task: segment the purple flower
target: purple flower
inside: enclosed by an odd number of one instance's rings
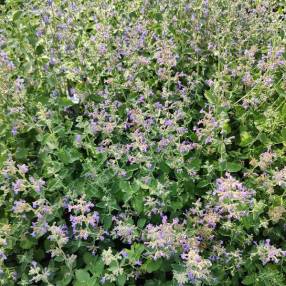
[[[52,97],[57,97],[59,95],[58,92],[59,91],[53,90],[51,94]]]
[[[167,216],[163,215],[165,216],[162,216],[162,224],[166,224],[167,222]]]
[[[168,119],[164,121],[164,125],[167,127],[172,126],[173,125],[173,121],[169,119]]]
[[[18,127],[14,126],[11,131],[12,135],[15,136],[17,135],[18,131],[17,132],[17,128]]]
[[[48,15],[44,15],[43,17],[43,21],[46,25],[50,23],[50,19]]]
[[[0,252],[0,260],[4,261],[5,259],[6,261],[7,257],[1,249]]]
[[[188,129],[184,127],[178,127],[176,130],[178,134],[184,134],[189,131],[188,130]]]
[[[213,86],[214,82],[213,80],[209,79],[210,80],[206,80],[206,84],[210,87]]]
[[[33,260],[31,263],[33,267],[37,267],[37,262]]]
[[[40,236],[45,234],[46,232],[47,234],[48,228],[48,224],[46,222],[42,223],[38,221],[36,222],[32,222],[32,226],[31,227],[33,231],[32,230],[31,236],[33,237],[37,237],[38,234]]]
[[[128,257],[128,253],[124,250],[123,250],[120,252],[123,257],[126,258]]]
[[[21,179],[17,179],[13,184],[12,182],[12,186],[15,193],[16,193],[17,195],[23,186],[23,182],[25,182]]]
[[[33,177],[30,177],[29,179],[31,183],[32,183],[34,188],[37,193],[39,193],[42,189],[42,187],[47,183],[42,179],[41,178],[37,180]]]
[[[192,272],[188,272],[188,277],[191,282],[194,282],[195,281],[195,277],[193,273]]]
[[[58,34],[57,32],[57,39],[60,41],[62,41],[64,37],[64,35],[63,34],[59,32]]]
[[[19,92],[24,89],[24,79],[18,78],[17,78],[15,82],[16,91]]]
[[[138,100],[138,103],[144,103],[145,99],[145,97],[144,96],[140,96]]]
[[[29,205],[25,202],[27,201],[20,199],[22,200],[14,201],[14,206],[12,207],[12,211],[15,213],[21,213],[25,211]]]
[[[44,33],[44,30],[42,29],[37,29],[36,34],[37,37],[41,37]]]
[[[285,49],[283,46],[282,48],[278,50],[275,54],[275,56],[276,58],[280,58],[283,54],[285,50]]]
[[[72,2],[70,5],[70,9],[74,11],[78,8],[77,7],[75,3],[76,2]]]
[[[140,266],[142,265],[142,261],[141,260],[137,260],[136,262],[135,260],[135,265]]]
[[[205,140],[205,144],[211,143],[213,139],[211,136],[208,136]]]
[[[52,56],[51,56],[49,61],[49,65],[53,66],[54,65],[56,64],[56,59]]]
[[[70,215],[70,221],[72,225],[73,231],[75,232],[76,225],[77,225],[79,221],[77,216]]]
[[[18,164],[17,166],[20,172],[24,174],[26,174],[29,170],[28,166],[25,164],[21,164],[23,165]]]
[[[45,181],[41,179],[40,179],[36,182],[35,186],[35,190],[36,192],[40,192],[42,187],[45,185]]]
[[[189,244],[185,243],[182,244],[183,248],[184,253],[185,252],[189,252],[190,248]]]
[[[99,223],[99,214],[98,212],[94,212],[92,216],[88,217],[88,223],[94,227]]]
[[[101,43],[100,45],[99,43],[98,50],[99,54],[102,55],[106,54],[107,50],[107,48],[105,44]]]
[[[251,86],[255,83],[254,82],[253,78],[249,72],[246,72],[242,79],[242,82],[247,86]]]
[[[159,102],[156,102],[155,105],[156,109],[163,109],[163,105]]]
[[[122,170],[119,172],[119,176],[124,177],[128,176],[127,175],[127,172],[124,170]]]
[[[191,143],[186,141],[183,141],[179,146],[178,148],[180,153],[186,153],[192,150],[196,147],[196,144],[195,143]]]
[[[12,278],[15,282],[17,279],[17,271],[16,273],[15,271],[11,273]]]
[[[264,80],[264,84],[269,87],[272,86],[273,82],[273,79],[270,77],[266,77]]]
[[[75,137],[75,139],[76,143],[80,144],[82,139],[82,138],[80,134],[77,134]]]

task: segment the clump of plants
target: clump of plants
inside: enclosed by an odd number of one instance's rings
[[[286,100],[285,3],[275,0],[252,1],[248,0],[160,0],[109,1],[97,0],[5,0],[0,4],[0,285],[110,286],[234,285],[286,285],[286,216]]]

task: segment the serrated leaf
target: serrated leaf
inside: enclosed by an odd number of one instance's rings
[[[189,166],[195,171],[199,171],[201,166],[202,161],[200,161],[202,160],[198,158],[195,158],[191,159]]]
[[[254,285],[256,278],[256,274],[252,274],[247,276],[242,280],[242,284],[245,285]]]
[[[124,274],[122,274],[118,276],[117,280],[117,284],[120,286],[124,286],[126,281],[126,275]]]
[[[238,162],[227,162],[226,165],[226,171],[231,172],[237,172],[241,170],[242,168],[242,164]]]
[[[132,201],[132,205],[135,210],[139,213],[141,213],[142,212],[144,208],[143,197],[141,196],[136,196]]]
[[[253,139],[253,138],[250,133],[246,131],[242,131],[240,135],[240,146],[244,147],[251,143]]]
[[[140,218],[137,223],[137,225],[139,228],[143,228],[146,222],[146,219],[144,218]]]
[[[28,156],[28,151],[29,153],[28,149],[22,148],[17,148],[15,155],[15,158],[19,160],[24,159]]]
[[[69,164],[74,162],[80,159],[80,153],[75,149],[60,149],[58,152],[58,156],[61,161],[65,164]]]
[[[85,252],[83,256],[83,261],[86,263],[84,264],[91,266],[89,265],[95,264],[97,260],[97,256],[95,256],[88,252]]]
[[[71,100],[65,97],[59,97],[57,101],[60,106],[64,106],[65,107],[70,106],[74,104]]]
[[[145,262],[142,266],[142,267],[146,272],[151,273],[156,271],[160,269],[162,262],[161,260],[157,260],[155,261],[151,260],[147,260],[147,262]]]
[[[100,277],[103,272],[104,268],[104,263],[101,258],[97,260],[95,264],[91,267],[90,266],[90,270],[95,277]]]
[[[105,229],[109,229],[111,227],[112,223],[112,216],[110,215],[104,215],[103,218],[103,224]]]
[[[76,279],[81,283],[86,283],[90,280],[90,276],[88,272],[86,270],[82,269],[78,269],[77,271],[76,269],[75,276],[76,274]]]
[[[20,242],[20,247],[23,249],[31,249],[35,244],[35,240],[31,238],[27,238],[25,239],[21,239]]]

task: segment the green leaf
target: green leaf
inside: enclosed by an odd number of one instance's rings
[[[123,198],[125,202],[129,201],[131,199],[134,192],[128,181],[124,181],[122,179],[119,183],[119,187],[123,194]]]
[[[95,256],[88,252],[85,252],[83,256],[83,261],[84,261],[86,265],[90,265],[95,264],[97,260],[97,256]]]
[[[22,12],[23,11],[18,10],[14,12],[13,17],[13,22],[14,22],[19,19],[21,18]]]
[[[160,269],[162,262],[161,260],[157,260],[155,261],[151,260],[147,260],[147,262],[146,262],[142,265],[142,269],[143,269],[149,273],[155,272],[156,271]]]
[[[268,146],[272,144],[272,139],[275,139],[273,138],[272,138],[268,135],[265,133],[261,133],[258,135],[258,139],[263,146]]]
[[[201,166],[202,161],[200,161],[202,160],[198,158],[194,158],[192,159],[191,160],[191,161],[189,165],[194,171],[199,171]]]
[[[250,133],[246,131],[242,131],[240,135],[240,146],[244,147],[248,145],[252,142],[253,138]]]
[[[217,97],[213,94],[211,90],[207,90],[206,92],[205,90],[205,96],[210,104],[214,104],[214,106],[217,102]]]
[[[104,215],[102,216],[103,224],[103,225],[105,229],[109,229],[112,225],[112,216],[110,215]]]
[[[23,249],[30,249],[36,244],[34,239],[30,238],[25,238],[27,239],[21,239],[20,242],[20,247]]]
[[[242,168],[242,164],[238,162],[227,162],[226,165],[226,170],[229,172],[237,172],[241,170]]]
[[[99,259],[98,259],[94,266],[90,269],[94,276],[96,277],[100,277],[104,270],[104,263],[101,258]]]
[[[59,105],[64,107],[74,105],[74,103],[69,99],[65,97],[59,97],[58,99],[58,103]]]
[[[144,218],[140,218],[137,223],[137,225],[139,228],[143,228],[146,222],[146,219]]]
[[[25,72],[25,73],[30,74],[33,72],[33,66],[31,61],[26,62],[24,65],[23,63],[23,68]]]
[[[49,149],[53,150],[58,148],[58,141],[54,134],[48,134],[44,136],[44,142],[48,147]]]
[[[195,186],[198,188],[202,188],[207,186],[211,183],[206,179],[202,179],[204,180],[200,180],[199,183]]]
[[[284,119],[286,116],[286,104],[285,102],[281,110],[281,113]]]
[[[280,133],[281,135],[282,141],[286,143],[286,128],[283,128]]]
[[[58,152],[58,156],[61,161],[65,164],[73,163],[74,162],[80,159],[80,153],[75,149],[60,149]]]
[[[247,276],[242,280],[242,284],[245,285],[254,285],[254,284],[256,280],[256,274],[251,274]]]
[[[86,283],[90,280],[90,276],[88,272],[86,270],[82,269],[78,269],[78,271],[77,269],[75,273],[76,277],[76,280],[77,278],[78,282],[82,283]]]
[[[48,185],[48,191],[50,191],[51,192],[62,188],[63,186],[62,182],[60,178],[53,178],[49,180]]]
[[[15,157],[17,160],[25,159],[28,155],[28,149],[21,148],[17,148],[16,150]]]
[[[247,230],[251,228],[255,225],[255,222],[252,216],[246,216],[242,218],[241,221],[242,224]]]
[[[56,285],[59,286],[65,286],[69,285],[72,279],[72,275],[69,273],[67,273],[65,277],[61,280],[56,282]]]
[[[145,184],[139,180],[136,180],[137,185],[141,188],[145,190],[150,189],[150,187],[146,184]]]
[[[140,213],[142,212],[144,208],[143,197],[141,196],[136,196],[132,201],[132,205],[135,211],[138,211],[136,212]]]
[[[122,274],[118,276],[117,280],[117,284],[120,286],[124,286],[126,281],[126,275],[124,274]]]

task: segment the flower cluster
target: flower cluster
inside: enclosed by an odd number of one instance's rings
[[[228,285],[249,284],[285,285],[285,258],[284,246],[286,204],[284,192],[286,185],[286,116],[285,92],[286,88],[285,9],[284,1],[220,0],[159,0],[108,0],[56,0],[0,1],[0,135],[0,285],[27,285],[32,284],[55,285]]]
[[[49,227],[50,236],[49,234],[48,238],[51,242],[52,241],[56,242],[60,247],[63,247],[69,240],[68,236],[67,235],[67,226],[65,225],[56,226],[55,224]]]
[[[275,171],[273,177],[275,184],[279,186],[284,187],[286,186],[286,167],[283,168],[283,169]]]
[[[51,206],[50,205],[48,201],[44,199],[39,199],[37,200],[32,203],[33,211],[36,217],[36,221],[32,222],[32,231],[31,235],[34,237],[39,237],[47,233],[49,225],[47,220],[49,216],[53,213],[53,207]]]
[[[167,217],[163,216],[162,220],[162,224],[156,226],[151,224],[146,226],[146,238],[145,244],[150,250],[150,254],[154,260],[164,257],[169,258],[177,252],[177,248],[181,247],[181,243],[180,241],[183,233],[179,231],[182,227],[177,219],[174,219],[172,223],[167,223]]]
[[[253,198],[255,194],[255,191],[247,189],[244,185],[233,177],[227,172],[224,177],[217,179],[216,184],[216,188],[213,193],[213,195],[218,197],[217,206],[223,209],[223,210],[227,215],[228,218],[233,218],[237,219],[247,214],[247,209],[245,211],[243,208],[246,204],[247,208],[252,208],[253,203]]]
[[[29,275],[32,276],[31,280],[29,281],[33,282],[37,282],[36,283],[41,281],[47,284],[48,285],[50,285],[49,281],[48,277],[49,279],[50,274],[51,274],[47,268],[42,269],[37,263],[36,261],[32,261],[31,264],[30,270],[29,271]]]
[[[136,240],[137,237],[138,239],[138,233],[137,229],[133,223],[128,221],[128,217],[127,219],[124,214],[123,215],[119,215],[119,217],[113,217],[114,225],[114,227],[111,233],[112,234],[114,238],[119,238],[124,242],[130,244]]]
[[[196,249],[191,249],[186,253],[182,254],[182,259],[185,260],[186,270],[188,277],[190,282],[194,283],[198,280],[200,281],[209,279],[210,273],[211,261],[208,260],[201,257],[197,249],[195,248]]]
[[[263,242],[259,243],[256,248],[256,253],[254,254],[258,255],[259,258],[263,264],[264,265],[270,262],[277,263],[279,262],[282,257],[286,256],[286,252],[279,248],[277,248],[273,245],[270,243],[270,239],[268,239]]]
[[[94,204],[85,200],[84,197],[79,197],[81,198],[76,199],[71,202],[67,203],[66,208],[67,208],[70,215],[69,219],[72,226],[72,230],[74,235],[76,239],[82,239],[86,240],[89,236],[91,231],[90,228],[96,228],[99,222],[99,216],[98,212],[94,211],[94,212],[91,211],[94,206]]]
[[[258,166],[263,170],[265,170],[272,164],[275,159],[275,157],[276,157],[274,153],[270,151],[265,151],[267,152],[262,153],[259,158]]]

